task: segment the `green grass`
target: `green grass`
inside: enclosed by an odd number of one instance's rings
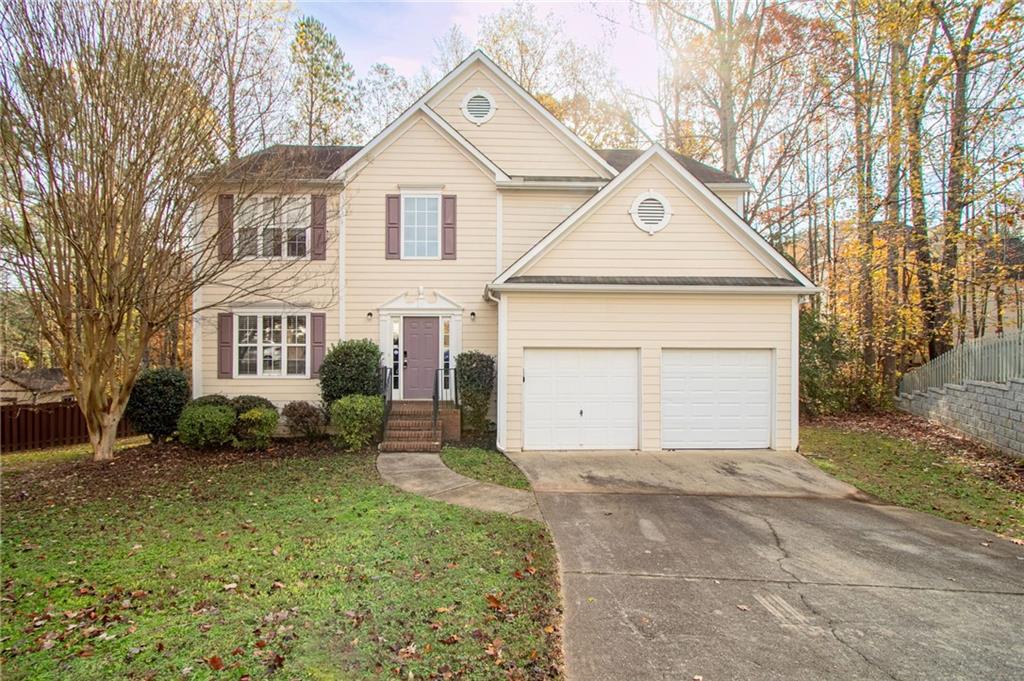
[[[53,463],[65,463],[77,461],[89,461],[92,456],[92,449],[90,444],[79,444],[61,447],[33,450],[4,454],[0,458],[0,465],[5,473],[18,471],[44,464]],[[149,442],[149,438],[145,435],[128,437],[119,439],[115,445],[115,451],[120,451],[145,444]]]
[[[801,428],[801,451],[824,471],[884,501],[979,527],[1015,538],[1024,538],[1024,495],[981,477],[965,466],[950,460],[937,450],[909,440],[883,435],[845,430],[840,428],[811,425]]]
[[[39,467],[4,476],[3,583],[0,655],[3,679],[200,678],[360,679],[381,677],[494,679],[558,677],[558,599],[554,552],[548,532],[538,523],[446,505],[395,490],[378,479],[371,455],[337,454],[328,445],[286,444],[267,454],[227,452],[196,454],[171,445],[139,447],[112,464],[81,463]]]
[[[529,489],[530,485],[523,473],[503,454],[499,452],[480,448],[468,448],[446,447],[441,454],[442,461],[450,468],[456,472],[471,478],[516,489]]]

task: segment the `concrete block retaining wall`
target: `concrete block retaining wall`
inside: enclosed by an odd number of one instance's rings
[[[972,438],[1012,455],[1024,458],[1024,379],[1012,379],[1006,383],[992,383],[969,381],[962,385],[947,384],[944,388],[931,388],[926,391],[900,395],[897,401],[897,408],[959,431]]]

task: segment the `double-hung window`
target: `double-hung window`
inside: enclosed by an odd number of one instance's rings
[[[440,259],[440,239],[441,205],[440,195],[431,195],[402,194],[402,259]]]
[[[237,258],[261,258],[303,258],[307,256],[308,232],[310,214],[309,196],[254,196],[244,200],[239,208],[237,234]]]
[[[308,359],[309,355],[308,338],[309,314],[275,314],[236,314],[236,375],[240,377],[248,376],[255,377],[284,376],[304,377],[308,375]]]

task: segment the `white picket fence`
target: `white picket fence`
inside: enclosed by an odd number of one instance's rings
[[[969,380],[993,382],[1005,382],[1012,378],[1024,378],[1024,334],[1021,330],[969,340],[921,366],[908,371],[900,380],[899,393],[909,394],[932,387],[941,387],[947,383],[961,384]]]

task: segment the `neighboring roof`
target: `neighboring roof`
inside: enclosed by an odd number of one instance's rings
[[[792,287],[796,283],[793,279],[769,277],[703,276],[571,276],[549,275],[521,275],[510,277],[506,283],[515,284],[557,284],[580,285],[625,285],[648,286],[747,286],[770,287]]]
[[[792,284],[811,291],[816,290],[813,283],[794,265],[773,247],[742,218],[677,159],[660,145],[653,145],[622,172],[580,206],[493,280],[492,285],[501,285],[507,283],[556,244],[587,215],[601,205],[632,177],[651,162],[654,157],[659,157],[676,171],[677,187],[689,194],[705,212],[769,269],[782,272],[792,277]]]
[[[69,390],[69,386],[60,368],[47,368],[43,369],[26,369],[1,373],[0,377],[10,381],[32,392],[38,393],[43,392],[64,391]]]
[[[697,179],[706,184],[748,184],[743,180],[735,177],[690,157],[674,152],[669,152],[673,158],[694,175]],[[596,151],[620,172],[624,170],[643,154],[645,150],[627,149],[597,149]]]
[[[241,180],[254,174],[270,177],[278,177],[297,180],[302,179],[326,180],[336,170],[360,150],[361,146],[337,145],[294,145],[276,144],[238,159],[224,178],[228,180]]]

